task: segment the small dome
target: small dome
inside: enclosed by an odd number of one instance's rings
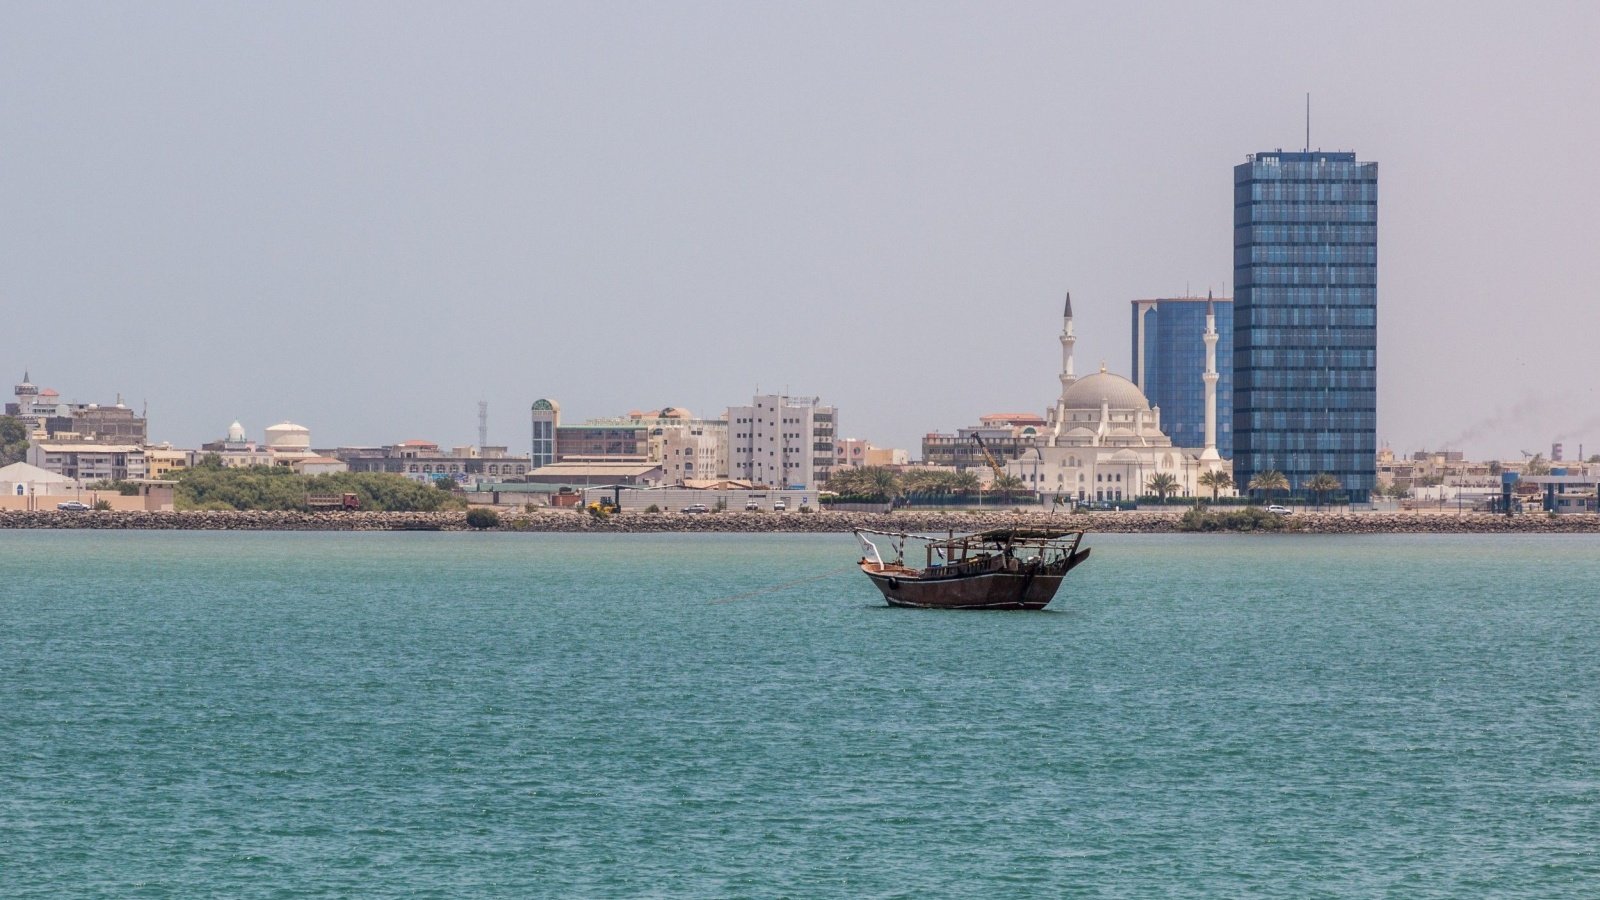
[[[1113,410],[1147,410],[1151,407],[1147,398],[1133,382],[1121,376],[1103,370],[1078,380],[1068,387],[1062,396],[1066,409],[1081,410],[1099,410],[1104,402]]]
[[[227,428],[227,440],[230,442],[242,442],[246,440],[246,433],[244,427],[237,419]]]

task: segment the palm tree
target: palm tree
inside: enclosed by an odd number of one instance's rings
[[[852,496],[857,494],[861,479],[859,474],[860,470],[852,467],[841,467],[833,470],[826,481],[827,489],[843,496]]]
[[[879,500],[892,500],[900,495],[902,488],[901,479],[897,472],[885,466],[868,466],[861,469],[863,482],[868,494]]]
[[[981,479],[972,471],[962,471],[953,473],[948,482],[948,488],[951,493],[968,494],[978,491],[981,486]]]
[[[1337,478],[1328,473],[1319,473],[1305,482],[1305,488],[1316,494],[1319,508],[1323,503],[1324,496],[1328,493],[1341,490],[1342,485]]]
[[[1233,488],[1234,484],[1233,478],[1229,472],[1218,469],[1206,471],[1199,476],[1197,482],[1200,486],[1208,487],[1212,490],[1213,502],[1217,501],[1220,490]]]
[[[1001,496],[1002,500],[1009,500],[1012,494],[1026,491],[1026,484],[1020,477],[1007,473],[996,477],[991,486]]]
[[[909,494],[922,494],[935,492],[939,477],[943,473],[926,470],[913,469],[902,473],[902,487]]]
[[[878,466],[846,467],[834,470],[827,482],[828,489],[843,496],[865,498],[882,501],[891,500],[900,495],[901,483],[898,473],[888,467]]]
[[[1170,494],[1175,493],[1179,486],[1175,477],[1167,473],[1158,473],[1150,477],[1148,484],[1149,489],[1155,493],[1163,503]]]
[[[1274,469],[1260,472],[1249,481],[1247,489],[1251,491],[1262,491],[1266,496],[1266,500],[1270,505],[1273,490],[1289,490],[1290,485],[1284,474]]]

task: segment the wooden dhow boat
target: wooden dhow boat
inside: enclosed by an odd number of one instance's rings
[[[941,537],[858,529],[854,532],[864,551],[859,566],[891,606],[942,609],[1041,610],[1052,601],[1065,575],[1090,556],[1090,548],[1079,548],[1086,532],[1080,530],[1014,527]],[[906,564],[905,549],[907,540],[924,544],[922,568]],[[886,561],[877,543],[887,543],[892,557]]]

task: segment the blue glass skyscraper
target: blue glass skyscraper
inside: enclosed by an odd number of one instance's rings
[[[1376,481],[1376,350],[1377,162],[1359,162],[1353,152],[1257,152],[1234,170],[1234,217],[1233,422],[1234,478],[1242,491],[1263,470],[1282,471],[1295,494],[1307,495],[1306,483],[1319,472],[1334,475],[1352,502],[1366,502]]]
[[[1206,350],[1204,342],[1208,297],[1132,300],[1132,378],[1153,405],[1161,409],[1161,429],[1178,447],[1193,448],[1204,447]],[[1232,459],[1232,365],[1233,305],[1230,298],[1214,298],[1215,326],[1218,333],[1217,448],[1221,458]]]

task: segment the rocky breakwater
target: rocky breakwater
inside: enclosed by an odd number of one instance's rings
[[[1182,531],[1182,510],[1166,509],[1067,515],[1037,512],[899,511],[889,514],[830,512],[623,513],[599,519],[577,511],[505,512],[500,515],[500,525],[486,530],[537,533],[847,533],[856,528],[925,534],[965,533],[1010,526],[1081,528],[1093,533],[1172,533]],[[0,529],[90,529],[244,531],[467,531],[465,512],[396,512],[194,511],[172,512],[42,510],[38,511],[0,511]],[[1302,512],[1283,518],[1280,533],[1326,534],[1461,533],[1600,533],[1600,515],[1551,516],[1532,514],[1510,517],[1473,513]]]
[[[123,511],[0,511],[0,529],[190,530],[221,531],[386,531],[409,530],[467,530],[463,512],[339,512],[313,513],[293,511],[192,511],[166,512]]]
[[[498,530],[545,532],[630,533],[847,533],[856,528],[925,534],[965,533],[1010,526],[1080,528],[1093,533],[1183,533],[1183,509],[1170,509],[1052,515],[1040,512],[897,511],[893,513],[821,512],[812,513],[728,512],[705,514],[658,513],[624,513],[601,519],[574,513],[513,514],[504,516]],[[1302,534],[1483,533],[1600,533],[1600,515],[1578,515],[1555,517],[1540,514],[1508,517],[1483,514],[1336,512],[1301,512],[1276,520],[1282,526],[1273,533]]]
[[[1462,533],[1501,533],[1600,534],[1600,516],[1585,514],[1554,516],[1541,513],[1525,514],[1510,517],[1485,513],[1425,512],[1374,513],[1370,512],[1325,513],[1297,514],[1287,523],[1294,532],[1319,534]]]

